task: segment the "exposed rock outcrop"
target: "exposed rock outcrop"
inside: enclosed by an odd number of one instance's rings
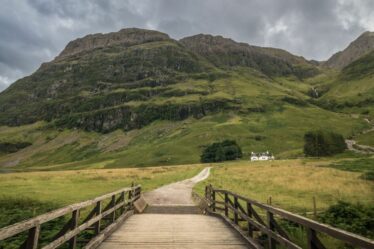
[[[369,32],[367,31],[360,36],[355,40],[349,44],[347,48],[335,54],[323,64],[325,66],[338,69],[342,69],[343,68],[352,62],[360,58],[366,54],[374,50],[374,32]]]

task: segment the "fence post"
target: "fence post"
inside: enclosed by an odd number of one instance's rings
[[[224,195],[225,200],[224,201],[225,205],[224,210],[225,208],[225,216],[228,217],[228,195],[226,192]]]
[[[122,205],[120,210],[120,214],[123,214],[125,211],[125,192],[121,192],[121,194],[119,198],[120,198],[120,202],[122,202]]]
[[[102,210],[101,200],[100,202],[99,200],[96,204],[95,210],[96,212],[96,216],[99,216],[101,214]],[[95,229],[95,233],[97,236],[100,232],[101,223],[101,219],[99,220],[94,224]]]
[[[216,198],[216,194],[214,190],[212,189],[211,188],[212,194],[212,209],[214,213],[216,210],[216,201],[215,203]]]
[[[268,227],[271,231],[275,231],[274,222],[274,217],[272,213],[268,211],[267,212],[267,219]],[[269,232],[268,237],[269,249],[275,249],[276,247],[276,240],[271,237],[270,233]]]
[[[252,208],[251,203],[247,202],[247,214],[249,218],[252,218]],[[251,237],[252,239],[253,235],[253,228],[250,222],[248,222],[248,233],[249,237]]]
[[[112,204],[111,206],[114,207],[116,206],[116,199],[115,195],[113,195],[111,200]],[[116,214],[116,210],[113,210],[112,214],[111,215],[111,221],[114,222],[115,220]]]
[[[238,204],[238,200],[237,196],[234,196],[234,210],[235,208],[234,217],[234,223],[237,224],[238,224],[238,209],[239,205]]]
[[[26,241],[26,245],[25,248],[28,249],[36,249],[38,247],[38,243],[40,231],[40,225],[37,225],[37,226],[30,229],[29,229],[28,233],[28,237]]]
[[[306,228],[307,230],[307,248],[310,249],[318,249],[318,248],[315,243],[315,242],[317,238],[316,236],[317,236],[315,231],[314,230],[310,228]]]
[[[75,230],[73,229],[77,228],[79,220],[79,209],[74,211],[73,210],[72,217],[71,230]],[[77,235],[74,236],[74,237],[69,240],[69,249],[75,249],[76,247],[77,239]]]

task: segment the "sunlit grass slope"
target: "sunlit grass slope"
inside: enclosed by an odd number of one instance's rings
[[[326,210],[326,208],[340,200],[355,203],[359,202],[365,205],[374,205],[374,182],[361,179],[361,173],[344,171],[327,167],[325,167],[331,163],[328,161],[281,160],[270,162],[245,162],[223,163],[218,166],[213,168],[211,177],[197,186],[196,190],[202,194],[205,184],[211,184],[217,188],[221,188],[230,190],[256,200],[266,203],[269,197],[272,196],[272,204],[287,210],[304,214],[313,211],[313,197],[315,197],[318,211]]]
[[[90,199],[106,193],[130,186],[132,183],[141,184],[144,191],[148,191],[157,187],[173,182],[192,177],[202,170],[203,166],[199,165],[186,165],[183,166],[148,168],[116,169],[105,170],[85,170],[69,171],[47,172],[14,173],[6,174],[0,174],[0,227],[40,214],[52,209],[73,203]]]

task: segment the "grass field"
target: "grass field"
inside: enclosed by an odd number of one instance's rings
[[[361,179],[361,172],[354,172],[330,168],[331,161],[284,160],[269,162],[244,162],[224,163],[220,164],[213,168],[211,177],[199,184],[194,188],[200,193],[202,193],[205,185],[210,184],[217,188],[221,188],[230,190],[256,200],[266,203],[269,197],[272,196],[272,204],[287,210],[303,214],[313,211],[313,197],[316,198],[318,211],[323,211],[333,204],[340,200],[354,203],[358,202],[365,205],[374,206],[374,182]]]
[[[117,169],[95,169],[70,171],[32,172],[0,174],[0,227],[8,225],[69,204],[93,198],[99,195],[128,186],[133,182],[141,184],[145,192],[169,183],[192,177],[205,167],[212,166],[211,176],[206,180],[198,184],[194,189],[202,195],[206,184],[212,184],[214,187],[228,189],[264,203],[272,196],[272,205],[310,217],[313,206],[312,197],[316,198],[318,212],[323,212],[330,206],[340,201],[359,203],[370,207],[374,207],[374,182],[362,179],[361,174],[373,169],[372,158],[351,158],[351,159],[335,157],[335,158],[315,160],[302,159],[286,160],[278,160],[270,162],[255,162],[241,161],[213,164],[204,164]],[[302,245],[305,235],[300,229],[292,229],[291,233]],[[325,244],[333,248],[340,243],[328,238],[323,237]],[[51,231],[56,230],[56,225],[51,224]],[[14,245],[19,242],[15,240]]]
[[[132,182],[141,184],[144,192],[166,184],[184,179],[189,178],[197,174],[204,166],[198,165],[182,166],[147,168],[115,169],[105,170],[89,170],[46,172],[15,173],[7,174],[0,174],[0,227],[5,226],[65,205],[90,199],[103,194],[117,190],[124,187],[130,186]]]

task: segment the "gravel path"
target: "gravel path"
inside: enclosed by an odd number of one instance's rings
[[[192,189],[195,184],[208,178],[210,173],[210,168],[205,168],[197,175],[192,178],[177,182],[161,187],[149,192],[144,193],[144,197],[147,203],[152,206],[163,205],[171,206],[174,205],[178,206],[187,205],[195,205],[192,199]]]
[[[357,143],[357,141],[353,138],[351,139],[346,139],[345,141],[347,145],[348,150],[353,151],[357,153],[366,154],[374,154],[374,147],[366,145],[361,145]],[[364,120],[369,124],[373,126],[369,129],[365,130],[359,134],[366,134],[370,132],[374,131],[374,125],[369,119],[365,118]]]

